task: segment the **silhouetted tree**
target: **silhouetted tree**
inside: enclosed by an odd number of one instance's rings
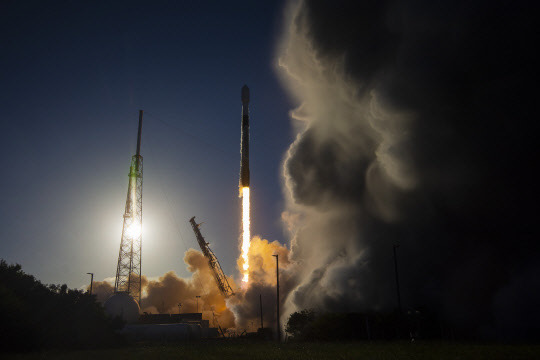
[[[114,331],[122,326],[121,320],[108,318],[100,304],[96,302],[95,297],[81,291],[68,289],[67,285],[44,285],[32,276],[23,272],[20,264],[9,265],[2,259],[0,265],[0,336],[2,343],[1,351],[25,351],[53,347],[93,347],[114,344],[118,339]]]
[[[295,338],[300,338],[305,331],[306,328],[314,322],[316,315],[315,311],[312,309],[305,309],[298,312],[295,312],[290,315],[286,325],[285,330],[288,334]]]
[[[285,330],[296,340],[321,341],[369,340],[416,339],[429,339],[445,337],[440,330],[435,313],[410,309],[403,313],[397,311],[389,312],[347,313],[315,312],[311,308],[290,314]]]

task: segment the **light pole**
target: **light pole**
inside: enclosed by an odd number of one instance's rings
[[[278,259],[279,255],[275,254],[271,256],[274,256],[276,259],[276,276],[277,284],[276,289],[277,293],[276,298],[277,320],[277,341],[280,342],[281,338],[280,320],[279,301],[279,263]]]
[[[394,258],[395,274],[396,286],[398,305],[398,310],[400,314],[401,312],[401,307],[400,288],[399,283],[398,268],[397,259],[396,248],[400,247],[399,243],[395,243],[394,245],[393,243],[393,252]]]
[[[93,281],[93,279],[94,273],[90,273],[90,272],[86,274],[92,275],[91,276],[91,280],[89,293],[91,294],[89,295],[92,295]]]
[[[260,303],[260,319],[261,329],[263,329],[263,315],[262,300],[262,296],[260,293],[259,297]]]
[[[179,313],[180,315],[181,311],[182,303],[178,303]]]
[[[197,302],[197,314],[198,312],[198,301],[201,296],[196,295],[198,296],[196,296]]]

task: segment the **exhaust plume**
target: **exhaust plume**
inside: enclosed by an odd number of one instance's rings
[[[241,256],[241,263],[238,264],[240,269],[243,276],[242,280],[244,285],[248,283],[249,279],[249,258],[250,240],[251,236],[250,231],[250,187],[244,187],[241,189],[242,207],[242,233]]]
[[[241,269],[241,273],[243,274],[243,286],[247,285],[249,280],[249,262],[248,255],[251,237],[250,230],[250,187],[249,152],[249,110],[250,92],[248,86],[244,85],[241,90],[242,111],[241,130],[241,140],[240,153],[241,153],[239,186],[240,186],[240,196],[242,199],[242,225],[241,254],[243,261]]]
[[[289,260],[289,250],[277,241],[270,242],[255,235],[251,240],[251,244],[248,255],[250,266],[250,274],[249,283],[237,291],[235,296],[227,299],[227,306],[235,314],[236,324],[238,329],[247,329],[254,330],[251,324],[256,328],[260,327],[260,318],[259,295],[262,295],[263,307],[264,327],[274,329],[276,322],[276,310],[275,306],[276,296],[276,274],[275,259],[271,256],[274,254],[279,254],[280,262],[280,291],[287,293],[291,287],[291,281],[290,270],[291,264]],[[243,259],[239,257],[238,266],[242,263]],[[281,302],[286,298],[280,293]]]
[[[287,206],[282,218],[291,237],[290,260],[295,266],[294,284],[286,300],[286,314],[308,308],[335,311],[390,310],[397,307],[392,251],[393,245],[399,242],[398,256],[403,306],[421,308],[440,314],[442,321],[469,335],[498,336],[526,336],[539,330],[540,316],[536,305],[540,299],[529,280],[540,276],[537,258],[539,248],[531,195],[537,187],[531,174],[536,147],[530,119],[536,110],[530,75],[535,72],[533,49],[533,21],[525,2],[474,1],[445,3],[428,1],[313,1],[291,2],[289,18],[278,52],[280,75],[289,94],[300,104],[291,114],[298,135],[285,156],[283,171]]]

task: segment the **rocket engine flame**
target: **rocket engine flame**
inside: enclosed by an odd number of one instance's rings
[[[242,110],[241,133],[241,147],[240,176],[239,183],[240,192],[239,196],[242,197],[242,243],[241,247],[242,267],[241,271],[243,274],[243,284],[246,285],[249,279],[249,259],[250,237],[250,205],[249,188],[250,182],[249,159],[249,89],[245,84],[241,90]]]
[[[242,269],[243,273],[243,278],[242,280],[244,284],[247,284],[249,277],[249,259],[248,255],[250,246],[250,196],[249,187],[243,187],[241,192],[242,198],[242,248],[241,246],[243,263]]]

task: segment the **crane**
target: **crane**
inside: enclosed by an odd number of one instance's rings
[[[197,224],[195,221],[195,217],[192,217],[189,221],[192,227],[200,247],[204,255],[208,260],[208,264],[211,269],[219,289],[226,298],[235,294],[229,283],[221,267],[217,258],[202,235],[199,228],[201,224]]]

